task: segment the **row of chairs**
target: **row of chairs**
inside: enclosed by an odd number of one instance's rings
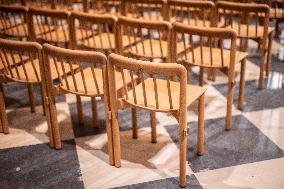
[[[154,21],[156,25],[165,26],[153,29],[166,30],[163,34],[156,31],[154,35],[152,31],[143,31],[145,25],[149,22],[145,20],[141,22],[137,20],[135,24],[130,22],[136,26],[129,25],[122,28],[122,43],[117,42],[120,37],[114,37],[119,31],[120,27],[116,28],[117,22],[117,18],[109,15],[98,15],[73,12],[70,14],[64,11],[55,10],[29,9],[22,7],[10,7],[2,6],[0,9],[2,17],[1,21],[2,28],[1,32],[3,36],[25,38],[42,43],[63,44],[68,48],[86,48],[96,50],[101,50],[113,52],[116,49],[122,49],[116,45],[121,44],[126,47],[146,37],[160,38],[161,44],[156,39],[152,45],[148,39],[146,42],[146,49],[142,46],[135,48],[136,52],[132,53],[152,57],[162,57],[165,62],[170,60],[165,58],[169,56],[167,45],[163,42],[169,41],[168,35],[170,28],[162,21]],[[211,2],[191,1],[193,2],[173,1],[172,10],[169,16],[171,23],[176,22],[180,22],[189,25],[200,27],[215,26],[235,29],[242,42],[239,49],[246,52],[248,45],[248,39],[253,39],[260,43],[261,64],[259,84],[259,88],[263,88],[264,84],[264,73],[268,76],[270,71],[272,39],[274,28],[269,27],[269,8],[264,5],[223,2],[217,2],[216,6]],[[121,23],[126,23],[127,18],[121,17]],[[265,61],[265,53],[267,53],[267,57]],[[210,15],[218,15],[216,16],[208,16]],[[133,47],[130,51],[134,51]],[[216,13],[215,9],[219,10]]]
[[[55,96],[62,94],[70,93],[75,95],[91,97],[92,101],[96,101],[96,98],[102,98],[104,102],[108,143],[109,163],[117,167],[121,167],[120,158],[120,149],[119,130],[117,114],[118,109],[125,108],[143,108],[152,111],[156,111],[170,113],[175,116],[179,123],[180,139],[180,186],[186,186],[186,152],[187,118],[187,107],[198,99],[199,103],[199,115],[198,152],[201,156],[204,152],[203,143],[204,113],[204,98],[205,88],[187,84],[187,72],[186,68],[179,64],[173,63],[156,63],[131,59],[115,54],[110,54],[108,61],[104,54],[97,52],[84,51],[65,49],[47,44],[41,45],[35,42],[22,42],[4,39],[0,39],[1,60],[4,70],[1,76],[1,82],[39,83],[42,87],[42,92],[44,109],[49,127],[48,132],[50,140],[50,146],[60,150],[61,144],[60,130],[58,125],[56,109]],[[0,97],[1,132],[8,133],[8,122],[5,108],[3,88],[1,84]],[[152,128],[152,141],[156,139],[156,128]],[[137,138],[137,125],[132,129]],[[93,103],[92,112],[96,116],[96,108]],[[175,77],[175,82],[170,79]],[[53,81],[57,79],[57,84]]]

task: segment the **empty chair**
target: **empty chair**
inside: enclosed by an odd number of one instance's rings
[[[106,14],[117,15],[115,16],[121,15],[122,9],[122,4],[123,0],[84,0],[84,11],[89,13],[102,14]]]
[[[268,27],[269,21],[269,7],[264,4],[240,3],[217,1],[216,7],[218,10],[218,18],[221,23],[223,23],[223,27],[230,28],[236,30],[238,38],[242,39],[240,45],[242,50],[247,50],[248,44],[248,39],[252,39],[260,42],[261,49],[260,50],[260,72],[258,88],[262,89],[264,85],[265,60],[265,54],[267,50],[266,71],[266,76],[270,75],[269,74],[271,61],[271,56],[272,36],[274,28]],[[267,39],[268,41],[268,48],[267,45]]]
[[[109,59],[108,72],[109,70],[109,90],[111,106],[111,115],[115,166],[120,167],[121,166],[120,153],[120,138],[117,111],[122,108],[132,107],[158,112],[170,113],[176,118],[179,123],[179,132],[180,154],[180,186],[185,187],[186,185],[186,162],[187,140],[187,134],[188,130],[187,125],[187,107],[195,101],[199,99],[198,140],[198,144],[197,148],[198,154],[202,155],[204,153],[203,142],[204,116],[204,97],[205,89],[202,87],[190,85],[187,84],[187,76],[186,69],[181,65],[170,63],[155,63],[146,61],[142,61],[128,58],[115,54],[110,54]],[[131,82],[132,88],[127,87],[127,85],[123,83],[123,96],[119,98],[117,90],[120,86],[116,79],[116,69],[120,72],[123,79],[128,72],[131,77]],[[134,80],[136,76],[141,82],[137,85]],[[170,81],[172,77],[177,77],[178,82]],[[152,129],[152,137],[156,135],[156,130]]]
[[[28,87],[29,99],[31,108],[31,112],[35,112],[35,103],[33,89],[32,84],[36,83],[42,85],[41,81],[42,76],[40,71],[41,61],[42,63],[41,54],[41,47],[38,43],[30,42],[23,42],[11,40],[4,39],[0,39],[0,68],[1,82],[0,80],[1,88],[0,86],[1,92],[1,115],[3,131],[5,133],[9,133],[8,126],[8,122],[6,116],[5,110],[5,106],[4,91],[2,85],[8,82],[16,82],[26,84]],[[41,85],[42,93],[42,95],[44,91]]]
[[[123,3],[122,15],[126,16],[127,17],[143,19],[150,20],[160,21],[165,20],[166,10],[166,1],[162,0],[150,0],[152,1],[146,0],[124,0]]]
[[[48,43],[66,47],[70,47],[69,26],[69,22],[68,18],[69,18],[68,12],[62,11],[62,10],[40,9],[30,8],[32,9],[29,9],[28,17],[28,21],[30,32],[31,39],[38,42],[42,44],[46,42]]]
[[[82,13],[78,13],[72,12],[70,18],[70,32],[72,47],[73,49],[88,50],[93,50],[102,52],[106,54],[117,51],[116,28],[116,24],[117,20],[116,17],[109,15],[99,15]]]
[[[177,44],[175,43],[182,40],[185,45],[190,44],[195,47],[189,50],[184,50],[185,53],[181,56],[177,56],[177,51],[176,45],[173,46],[172,53],[172,61],[177,62],[185,66],[189,71],[191,66],[196,66],[200,67],[199,77],[199,81],[201,86],[203,85],[203,76],[204,68],[226,68],[228,71],[228,81],[227,104],[226,130],[230,130],[231,126],[232,103],[233,101],[233,89],[235,81],[235,65],[241,61],[241,76],[240,80],[239,103],[238,108],[242,109],[243,107],[244,96],[245,74],[245,68],[247,53],[236,50],[236,41],[237,35],[235,31],[231,29],[225,28],[224,29],[218,28],[207,28],[193,27],[178,23],[174,23],[173,26],[172,40],[172,44]]]
[[[193,26],[198,26],[207,27],[214,26],[215,18],[215,7],[213,2],[209,1],[193,1],[173,0],[169,0],[168,2],[167,19],[171,22],[178,22],[186,24]]]
[[[26,7],[13,5],[0,5],[0,34],[2,38],[13,38],[19,40],[27,40],[29,36],[27,24],[27,16],[28,10]]]
[[[119,17],[117,30],[119,51],[121,55],[129,56],[140,59],[144,59],[153,61],[155,59],[159,59],[165,62],[169,62],[170,35],[171,25],[169,22],[161,21],[149,21],[137,19],[128,18],[124,17]]]
[[[268,16],[272,19],[275,19],[276,21],[276,32],[279,32],[279,24],[280,22],[284,22],[284,0],[270,0],[272,1],[268,1],[270,6],[270,16]]]

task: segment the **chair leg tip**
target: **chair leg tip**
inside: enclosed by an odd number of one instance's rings
[[[230,128],[225,128],[225,131],[230,131],[232,129]]]
[[[204,154],[204,152],[197,152],[198,157],[199,156],[203,156]]]
[[[157,142],[157,140],[151,140],[151,143],[156,144]]]

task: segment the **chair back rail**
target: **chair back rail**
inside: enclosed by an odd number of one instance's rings
[[[137,60],[128,58],[115,54],[111,54],[109,57],[109,81],[110,99],[119,109],[122,102],[126,106],[143,108],[148,110],[164,112],[174,112],[178,110],[173,108],[173,99],[179,98],[179,104],[180,104],[186,101],[186,86],[187,82],[186,69],[182,66],[177,64],[171,63],[165,63],[163,64]],[[121,75],[123,82],[123,97],[119,99],[116,86],[117,86],[116,75],[115,75],[118,70]],[[176,83],[169,80],[174,77],[177,77],[179,82],[179,94],[172,95],[171,88],[176,87]],[[131,87],[127,86],[127,74],[130,75]],[[160,96],[159,91],[167,91],[167,95]],[[161,106],[161,101],[168,101],[168,104]],[[138,80],[142,82],[137,86],[136,80]]]
[[[70,33],[72,44],[72,48],[75,49],[96,50],[105,53],[115,52],[117,50],[116,39],[116,28],[117,18],[113,16],[109,15],[97,15],[84,13],[72,12],[70,18]]]
[[[97,52],[83,51],[66,49],[58,47],[53,46],[48,44],[44,44],[44,56],[46,73],[46,77],[48,84],[50,92],[51,91],[58,86],[61,91],[64,92],[80,95],[93,97],[96,96],[103,96],[105,89],[105,82],[102,87],[100,84],[104,82],[107,76],[106,67],[107,62],[104,54]],[[53,84],[51,77],[51,67],[55,67],[59,81],[58,85]]]

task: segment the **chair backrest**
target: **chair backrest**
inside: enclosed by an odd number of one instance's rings
[[[49,0],[20,0],[21,4],[24,6],[26,6],[30,8],[32,7],[37,8],[51,8],[51,1]]]
[[[268,1],[270,8],[270,17],[273,18],[280,18],[280,19],[282,18],[283,20],[284,16],[284,0],[270,0],[272,1]]]
[[[264,4],[246,3],[241,3],[229,2],[219,1],[216,3],[216,7],[218,10],[218,20],[226,27],[232,28],[236,30],[239,37],[246,38],[251,38],[266,37],[268,32],[269,16],[269,6]]]
[[[70,33],[72,45],[72,49],[89,50],[94,50],[106,53],[114,52],[117,50],[116,39],[116,26],[117,18],[113,16],[109,15],[99,15],[83,13],[78,13],[72,12],[70,18]]]
[[[166,1],[164,0],[150,0],[152,1],[146,0],[125,0],[123,1],[123,5],[122,14],[125,16],[135,18],[139,18],[143,19],[161,21],[165,19],[166,18],[164,18],[166,14]]]
[[[10,79],[14,81],[26,83],[36,83],[41,81],[42,75],[41,77],[42,61],[42,46],[35,42],[17,41],[4,39],[0,39],[0,61],[1,61],[0,65],[3,69],[2,74],[4,74],[6,78]]]
[[[28,35],[27,18],[27,14],[28,10],[26,7],[20,6],[4,5],[0,5],[0,33],[5,36],[19,39],[23,38],[27,38],[29,34]]]
[[[33,41],[37,41],[41,43],[48,42],[56,45],[65,44],[65,46],[69,45],[70,40],[68,31],[69,29],[69,13],[65,11],[58,10],[44,9],[40,9],[30,8],[28,14],[28,21],[30,34]]]
[[[124,17],[119,17],[117,30],[119,51],[121,55],[125,55],[147,60],[160,59],[167,62],[169,61],[170,44],[170,40],[171,24],[165,21],[148,21],[140,19],[135,19]]]
[[[85,11],[90,12],[88,13],[105,14],[110,14],[115,15],[117,16],[121,14],[122,8],[122,4],[123,0],[89,0],[86,4]],[[84,0],[86,1],[88,0]]]
[[[44,44],[43,46],[44,62],[45,72],[47,83],[47,87],[51,90],[54,85],[52,81],[52,75],[51,71],[53,67],[56,71],[59,82],[59,89],[66,92],[87,96],[101,96],[104,94],[106,85],[108,85],[103,81],[107,81],[107,74],[106,69],[107,63],[107,59],[105,55],[101,53],[97,52],[74,50],[66,49],[50,45],[51,44]]]
[[[176,44],[178,42],[182,42],[184,45],[184,53],[177,57],[177,49],[176,45],[173,45],[172,50],[172,61],[187,65],[194,65],[202,67],[214,67],[218,68],[227,67],[234,68],[236,52],[236,39],[237,35],[235,31],[231,29],[227,28],[206,28],[194,27],[179,23],[174,23],[172,31],[172,44]],[[187,46],[191,46],[191,48],[187,48]]]
[[[168,112],[180,109],[179,107],[186,104],[186,90],[187,80],[186,69],[181,65],[173,63],[165,63],[163,64],[144,61],[127,58],[116,54],[109,54],[109,61],[108,69],[109,73],[109,83],[110,101],[114,104],[122,104],[116,102],[121,102],[131,106],[138,107],[150,110],[154,110],[164,112]],[[116,78],[119,73],[123,81],[123,87],[118,84]],[[117,91],[121,86],[123,89],[123,97],[120,98]],[[174,77],[178,77],[179,85],[175,82],[169,80]],[[131,87],[127,86],[127,79],[131,81]],[[142,81],[138,86],[135,79]],[[173,89],[178,92],[174,94]],[[174,104],[174,102],[179,102],[179,104]],[[126,73],[130,75],[127,78]]]
[[[83,11],[84,9],[84,1],[86,0],[50,0],[51,8],[54,9],[70,11]]]
[[[199,0],[194,1],[174,0],[169,0],[168,3],[167,17],[170,22],[178,22],[194,26],[198,26],[207,27],[214,26],[215,16],[215,7],[213,2],[209,1],[197,1]]]

